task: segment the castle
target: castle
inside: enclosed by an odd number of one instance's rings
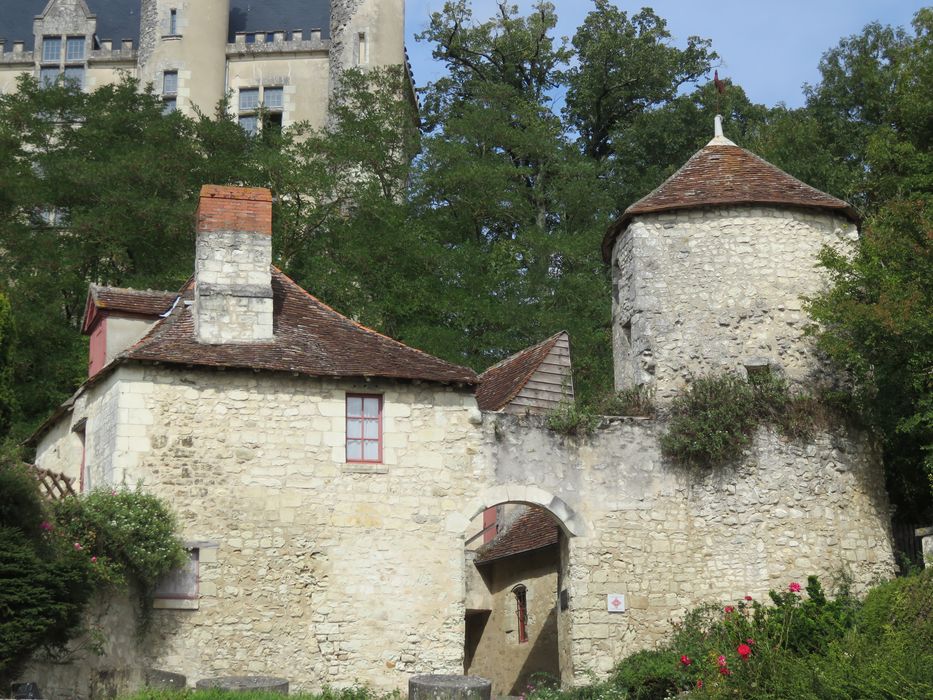
[[[348,67],[407,65],[404,44],[404,0],[284,0],[273,3],[238,0],[0,0],[0,92],[14,92],[19,75],[32,75],[43,84],[67,78],[88,91],[116,82],[126,73],[161,96],[166,113],[178,109],[192,117],[195,108],[210,115],[220,100],[229,94],[231,110],[243,128],[252,134],[271,124],[282,126],[305,120],[318,129],[327,119],[329,98],[340,71]],[[408,97],[415,100],[412,85]]]
[[[568,341],[563,333],[478,375],[364,328],[325,305],[271,265],[271,197],[266,190],[205,186],[200,199],[194,276],[176,293],[91,287],[84,324],[91,339],[90,377],[34,436],[38,466],[71,475],[84,488],[137,483],[174,505],[192,563],[157,592],[154,630],[142,644],[134,640],[128,605],[113,601],[99,615],[108,637],[107,653],[68,665],[36,665],[29,671],[50,697],[87,696],[105,680],[118,686],[143,683],[147,669],[184,675],[189,683],[211,676],[239,674],[285,676],[300,690],[365,682],[383,689],[402,688],[413,673],[469,671],[494,676],[496,693],[508,693],[544,646],[563,684],[603,675],[624,655],[655,644],[669,633],[671,622],[699,603],[763,596],[790,581],[847,570],[858,590],[894,571],[888,508],[878,456],[867,436],[841,425],[800,444],[762,427],[739,464],[689,472],[659,452],[660,420],[606,417],[594,436],[569,438],[554,434],[535,412],[559,399],[569,367]],[[805,385],[822,372],[799,300],[826,284],[815,259],[823,245],[841,249],[858,234],[856,215],[847,204],[809,187],[724,138],[718,125],[715,138],[665,183],[624,213],[605,236],[603,251],[613,273],[614,353],[618,386],[650,385],[663,405],[693,377],[712,371],[777,372]],[[464,545],[502,503],[549,515],[557,529],[527,522],[468,554]]]

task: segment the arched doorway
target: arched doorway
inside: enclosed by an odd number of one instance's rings
[[[503,495],[500,489],[484,495],[470,511],[473,516],[465,533],[466,603],[464,650],[464,673],[489,678],[493,683],[493,694],[499,696],[523,694],[544,676],[558,683],[562,677],[570,677],[569,659],[570,623],[565,583],[569,541],[581,528],[581,521],[566,503],[534,487],[510,487],[507,492],[520,498],[495,502]],[[566,521],[551,511],[551,505],[565,517]]]

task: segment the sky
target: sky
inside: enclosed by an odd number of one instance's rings
[[[659,16],[666,19],[675,44],[683,46],[687,37],[693,35],[711,39],[713,48],[720,56],[719,75],[742,86],[752,101],[772,106],[782,102],[790,108],[802,106],[804,100],[803,85],[819,82],[818,64],[822,53],[838,44],[841,38],[860,32],[865,25],[873,21],[909,28],[914,12],[932,1],[912,0],[711,0],[646,0],[632,3],[619,1],[615,3],[631,15],[643,6],[652,7]],[[415,41],[414,36],[427,27],[431,13],[442,9],[444,0],[407,0],[406,5],[406,40],[416,84],[422,86],[443,74],[443,66],[432,59],[430,44]],[[559,19],[556,35],[570,37],[594,4],[588,0],[554,0]],[[474,18],[484,20],[492,16],[496,0],[472,0]],[[532,0],[512,0],[525,13],[532,4]]]

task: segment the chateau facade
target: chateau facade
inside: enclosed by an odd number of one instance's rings
[[[319,128],[325,124],[330,93],[342,68],[407,64],[404,43],[404,0],[284,0],[272,3],[237,0],[0,0],[0,92],[14,92],[19,75],[32,75],[43,84],[66,78],[88,91],[119,81],[122,75],[132,76],[161,95],[166,112],[178,109],[191,116],[196,108],[208,115],[222,98],[229,95],[231,109],[242,127],[253,134],[267,124],[284,126],[304,120]]]
[[[663,457],[659,445],[664,419],[608,416],[592,437],[564,437],[549,430],[537,409],[551,405],[569,370],[569,340],[561,333],[479,375],[363,328],[316,299],[271,265],[271,195],[265,190],[205,186],[200,202],[194,276],[177,293],[92,288],[84,323],[91,340],[90,379],[34,435],[37,465],[70,476],[82,489],[141,485],[174,505],[191,555],[191,564],[157,592],[152,633],[141,643],[135,639],[129,606],[110,600],[97,619],[108,638],[106,653],[56,665],[38,662],[26,672],[49,697],[88,697],[176,673],[192,683],[222,675],[285,676],[297,690],[366,682],[380,689],[404,688],[410,675],[483,669],[496,680],[496,694],[517,691],[523,669],[550,667],[565,685],[608,674],[619,658],[665,639],[673,621],[700,603],[755,598],[812,574],[828,577],[845,570],[858,590],[894,573],[888,509],[878,455],[868,437],[841,424],[798,443],[762,427],[740,461],[711,470],[688,470]],[[626,212],[605,236],[603,251],[613,271],[614,352],[618,386],[651,385],[662,408],[692,377],[713,371],[778,372],[796,384],[812,384],[826,372],[802,328],[801,298],[827,283],[814,266],[821,244],[844,249],[858,233],[856,216],[846,204],[808,187],[718,135],[682,169]],[[557,525],[522,545],[522,518],[474,552],[468,546],[493,508],[534,506]]]

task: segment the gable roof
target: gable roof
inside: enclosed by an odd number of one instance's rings
[[[488,543],[477,549],[474,564],[481,565],[506,557],[546,547],[559,542],[559,526],[553,516],[545,509],[535,506],[529,506],[527,510],[515,520],[505,532],[501,533]]]
[[[715,138],[693,156],[673,175],[653,191],[627,208],[621,217],[610,226],[603,240],[602,249],[604,260],[609,263],[615,239],[636,215],[713,206],[748,205],[773,205],[838,212],[857,223],[860,219],[854,208],[844,201],[815,189],[790,175],[756,155],[721,136]]]
[[[196,341],[192,307],[188,302],[193,299],[193,281],[189,281],[181,291],[186,303],[180,303],[164,318],[158,321],[145,337],[118,356],[117,360],[132,360],[220,368],[243,368],[291,372],[310,376],[333,377],[375,377],[418,380],[471,385],[477,382],[473,370],[452,364],[406,345],[348,319],[307,292],[274,266],[272,273],[274,339],[270,342],[217,344],[203,344]]]
[[[139,290],[124,288],[102,286],[90,284],[82,329],[82,333],[87,333],[97,315],[96,310],[112,311],[141,316],[156,317],[170,309],[180,294],[176,292],[149,290]]]
[[[565,331],[561,331],[540,343],[520,351],[489,368],[479,376],[479,385],[476,392],[476,397],[479,408],[485,411],[498,411],[511,402],[525,386],[547,357]]]

